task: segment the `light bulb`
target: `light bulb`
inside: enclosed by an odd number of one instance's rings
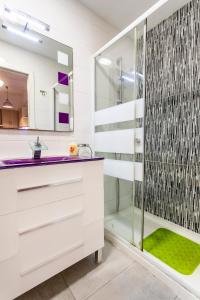
[[[0,87],[3,87],[4,85],[4,81],[0,80]]]

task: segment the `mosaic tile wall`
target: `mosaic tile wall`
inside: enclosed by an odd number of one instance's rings
[[[148,32],[147,37],[146,96],[146,141],[145,145],[146,155],[145,178],[145,207],[146,211],[171,221],[194,231],[200,233],[200,0],[194,0],[175,13],[169,18]],[[137,192],[136,203],[139,207],[140,197],[140,184],[137,182]]]

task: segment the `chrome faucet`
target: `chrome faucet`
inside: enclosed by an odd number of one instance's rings
[[[38,135],[35,145],[37,147],[41,147],[41,144],[39,140],[40,139]]]
[[[48,150],[48,148],[43,141],[40,141],[40,137],[38,136],[36,140],[37,141],[31,141],[29,144],[32,150],[33,154],[33,158],[36,159],[40,159],[41,157],[41,151],[44,150]]]
[[[41,146],[39,135],[36,140],[36,142],[34,142],[34,146],[35,146],[33,150],[33,158],[36,159],[40,159],[41,157],[42,144]]]
[[[78,144],[78,156],[89,156],[91,158],[93,157],[93,153],[92,149],[89,144]]]

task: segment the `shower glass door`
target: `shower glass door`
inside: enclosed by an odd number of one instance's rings
[[[143,169],[143,128],[144,106],[144,67],[146,27],[144,23],[142,23],[113,44],[95,58],[95,148],[96,154],[105,157],[105,165],[104,169],[105,181],[105,227],[107,231],[141,248],[143,216],[143,195],[142,191]]]

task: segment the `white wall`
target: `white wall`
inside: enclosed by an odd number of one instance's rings
[[[66,153],[68,143],[73,141],[78,142],[87,142],[92,143],[92,137],[93,125],[92,121],[93,109],[93,101],[92,94],[93,90],[92,81],[92,61],[91,56],[117,33],[115,29],[106,23],[81,4],[76,0],[22,0],[11,0],[6,2],[50,24],[51,30],[48,34],[48,36],[72,47],[74,51],[74,109],[75,129],[74,133],[64,133],[27,132],[9,131],[11,130],[0,131],[0,158],[13,157],[30,156],[30,150],[28,145],[28,141],[34,139],[39,134],[45,141],[49,148],[45,155],[57,155]],[[1,5],[6,1],[0,0]]]

